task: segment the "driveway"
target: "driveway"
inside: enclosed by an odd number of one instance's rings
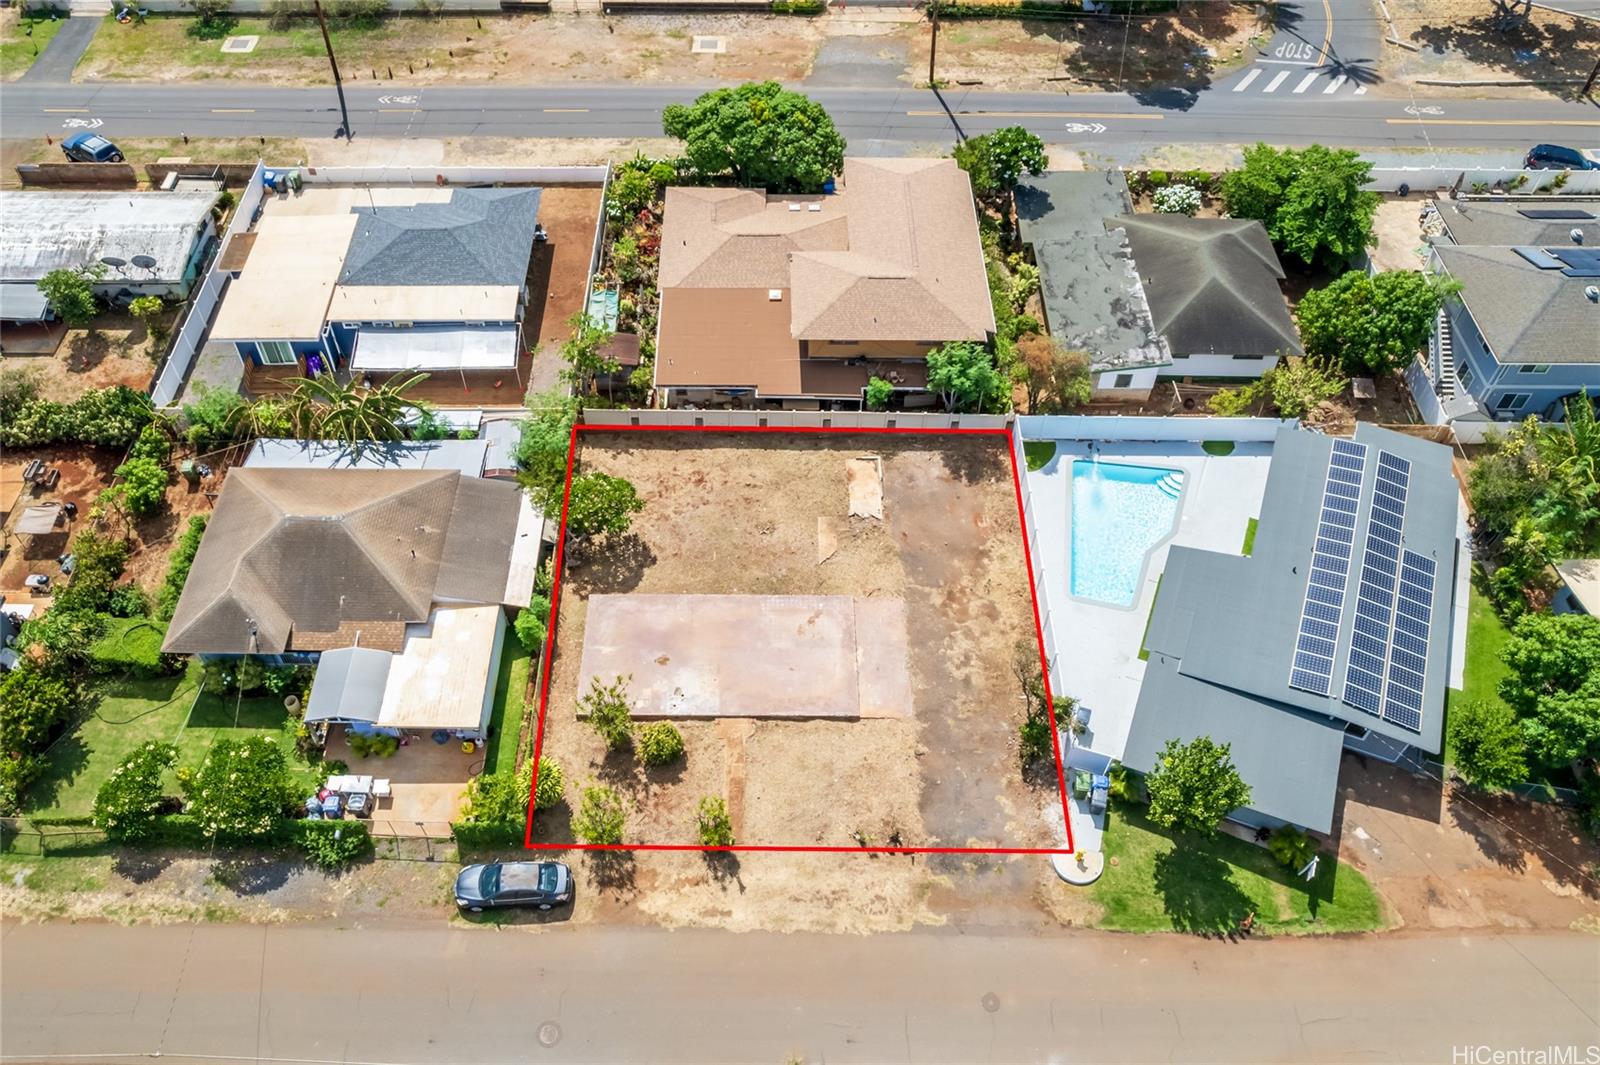
[[[68,18],[44,51],[18,80],[37,84],[64,83],[70,82],[73,71],[105,19],[101,17],[80,16]]]

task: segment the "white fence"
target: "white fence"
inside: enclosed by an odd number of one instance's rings
[[[1005,415],[954,414],[942,413],[724,410],[584,409],[582,419],[585,425],[623,427],[671,427],[682,428],[727,427],[751,429],[805,428],[878,430],[885,429],[922,430],[962,429],[1004,430],[1011,419]]]
[[[265,191],[261,179],[262,167],[259,163],[238,199],[235,212],[205,279],[193,297],[187,314],[176,336],[165,363],[151,388],[152,401],[157,408],[165,408],[172,404],[180,393],[185,379],[205,337],[211,317],[227,285],[227,276],[218,266],[235,235],[248,231],[260,206]]]
[[[1447,420],[1433,384],[1419,357],[1405,367],[1404,376],[1409,391],[1423,419],[1432,425],[1444,425]]]
[[[1032,506],[1025,466],[1019,466],[1024,532],[1030,563],[1030,576],[1038,609],[1047,671],[1051,693],[1064,692],[1064,681],[1057,669],[1055,649],[1058,645],[1053,634],[1053,619],[1042,560],[1043,556],[1037,536],[1037,524]],[[1023,423],[1027,421],[1050,421],[1063,420],[1046,416],[1023,416],[1015,419],[1012,426],[1012,442],[1014,457],[1019,464],[1024,462],[1024,439],[1027,435]]]
[[[1393,192],[1403,183],[1416,192],[1430,192],[1437,189],[1458,188],[1461,193],[1470,193],[1475,185],[1481,184],[1491,190],[1498,182],[1508,189],[1520,177],[1526,177],[1526,182],[1511,195],[1518,196],[1539,192],[1551,195],[1600,194],[1600,171],[1525,170],[1516,168],[1419,168],[1375,168],[1365,188],[1375,191]],[[1564,173],[1565,179],[1559,188],[1554,186]]]
[[[498,14],[503,12],[499,0],[429,0],[430,4],[439,4],[439,14],[489,13]],[[195,15],[191,0],[141,0],[140,7],[149,12],[161,14]],[[272,0],[232,0],[229,11],[237,15],[256,15],[273,13],[276,8]],[[421,15],[415,0],[387,0],[391,14]],[[308,0],[295,14],[301,21],[313,18]],[[104,0],[102,7],[105,14],[112,13],[114,6],[111,0]],[[87,5],[79,0],[80,6],[87,10]]]
[[[305,167],[302,172],[306,184],[364,185],[369,184],[396,185],[467,185],[496,184],[563,185],[601,185],[606,181],[608,166],[507,167],[469,166],[447,167],[408,167],[386,166],[356,167]]]
[[[1296,427],[1299,423],[1293,419],[1254,418],[1040,415],[1023,415],[1016,418],[1021,438],[1036,440],[1088,439],[1110,441],[1191,442],[1219,440],[1239,442],[1271,442],[1282,427]]]

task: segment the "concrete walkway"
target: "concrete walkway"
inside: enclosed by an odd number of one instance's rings
[[[28,70],[17,81],[39,84],[69,83],[73,71],[104,21],[104,17],[76,16],[69,18]]]
[[[942,934],[843,936],[562,927],[558,911],[551,926],[516,928],[431,924],[118,926],[107,924],[5,924],[0,949],[5,991],[0,1007],[6,1060],[167,1059],[220,1061],[821,1062],[1214,1061],[1243,1062],[1451,1061],[1452,1048],[1580,1047],[1593,1045],[1600,1006],[1600,969],[1594,935],[1416,935],[1223,942],[1176,936]]]

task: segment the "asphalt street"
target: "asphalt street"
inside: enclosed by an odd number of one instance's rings
[[[0,1052],[7,1061],[128,1058],[401,1062],[438,1061],[1008,1061],[1452,1061],[1452,1047],[1586,1047],[1600,1040],[1600,942],[1594,935],[1397,936],[1226,943],[1189,937],[1138,937],[1095,934],[1020,936],[929,932],[871,937],[725,933],[604,927],[531,929],[202,925],[132,927],[54,923],[0,928]]]

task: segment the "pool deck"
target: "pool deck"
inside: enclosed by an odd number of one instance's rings
[[[1152,551],[1132,607],[1115,607],[1070,596],[1071,472],[1073,460],[1091,457],[1089,440],[1058,440],[1056,456],[1042,469],[1026,476],[1052,629],[1055,694],[1075,697],[1090,713],[1089,727],[1078,744],[1113,759],[1122,757],[1146,665],[1138,655],[1160,575],[1172,544],[1240,553],[1249,520],[1260,512],[1272,451],[1271,443],[1239,443],[1230,456],[1210,456],[1198,444],[1097,441],[1100,461],[1181,469],[1185,476],[1176,532]]]

